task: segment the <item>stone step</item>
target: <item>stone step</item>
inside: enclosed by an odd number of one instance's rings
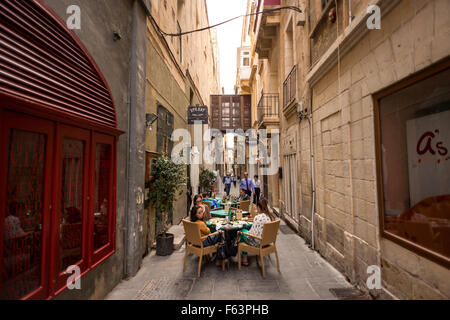
[[[174,250],[177,250],[181,248],[185,241],[185,235],[184,228],[182,223],[179,223],[181,224],[171,226],[169,229],[168,233],[174,234]]]
[[[173,247],[174,251],[179,250],[183,245],[185,241],[185,237],[184,228],[182,222],[178,225],[173,225],[169,228],[167,232],[173,234],[174,236],[174,240]],[[157,241],[153,242],[152,249],[156,250],[156,242]]]

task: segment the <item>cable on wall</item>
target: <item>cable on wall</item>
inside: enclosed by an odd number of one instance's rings
[[[227,23],[237,19],[242,18],[249,16],[272,13],[275,12],[283,10],[293,10],[299,13],[302,13],[301,9],[295,6],[285,6],[281,7],[272,9],[268,9],[258,12],[238,16],[219,23],[212,26],[210,26],[202,28],[184,32],[178,33],[168,33],[161,29],[152,15],[150,13],[150,17],[155,27],[161,35],[165,36],[178,37],[189,34],[203,31],[208,30]]]

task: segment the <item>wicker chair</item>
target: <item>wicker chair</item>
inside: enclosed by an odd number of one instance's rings
[[[252,237],[260,240],[260,246],[256,247],[249,245],[245,243],[240,243],[238,247],[238,263],[239,271],[241,268],[241,253],[245,252],[257,255],[257,262],[258,260],[258,255],[261,261],[262,272],[262,276],[265,277],[264,256],[270,255],[271,253],[275,253],[277,264],[277,268],[279,272],[280,270],[279,260],[276,247],[276,241],[278,230],[279,230],[280,220],[264,224],[262,237],[260,237],[247,233],[244,234],[248,237]],[[239,232],[238,235],[243,234],[242,232]]]
[[[199,256],[198,271],[198,277],[200,277],[203,256],[217,252],[217,248],[218,244],[212,246],[204,247],[203,242],[208,236],[201,236],[200,230],[200,226],[196,223],[182,219],[183,223],[186,237],[186,248],[185,253],[183,271],[186,267],[187,257],[189,253]],[[222,261],[222,271],[225,267],[225,261]],[[215,235],[221,232],[216,232],[209,235],[210,236]]]
[[[249,219],[247,220],[251,222],[255,218],[258,213],[257,210],[257,206],[254,204],[251,205],[250,215]]]
[[[243,211],[249,211],[250,204],[250,200],[245,200],[247,201],[241,201],[239,205],[239,209],[241,209]]]

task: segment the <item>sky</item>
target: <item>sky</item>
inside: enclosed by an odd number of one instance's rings
[[[217,27],[220,62],[220,76],[221,86],[225,88],[225,94],[234,94],[234,87],[236,79],[236,69],[237,49],[240,45],[243,19],[241,18]],[[216,24],[246,13],[247,0],[207,0],[208,13],[210,26]]]

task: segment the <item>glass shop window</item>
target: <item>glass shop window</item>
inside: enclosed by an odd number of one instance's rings
[[[438,255],[450,260],[450,68],[425,79],[420,81],[378,100],[380,125],[379,165],[382,169],[383,213],[384,232],[407,242],[409,246],[421,250],[425,249],[433,255]]]

